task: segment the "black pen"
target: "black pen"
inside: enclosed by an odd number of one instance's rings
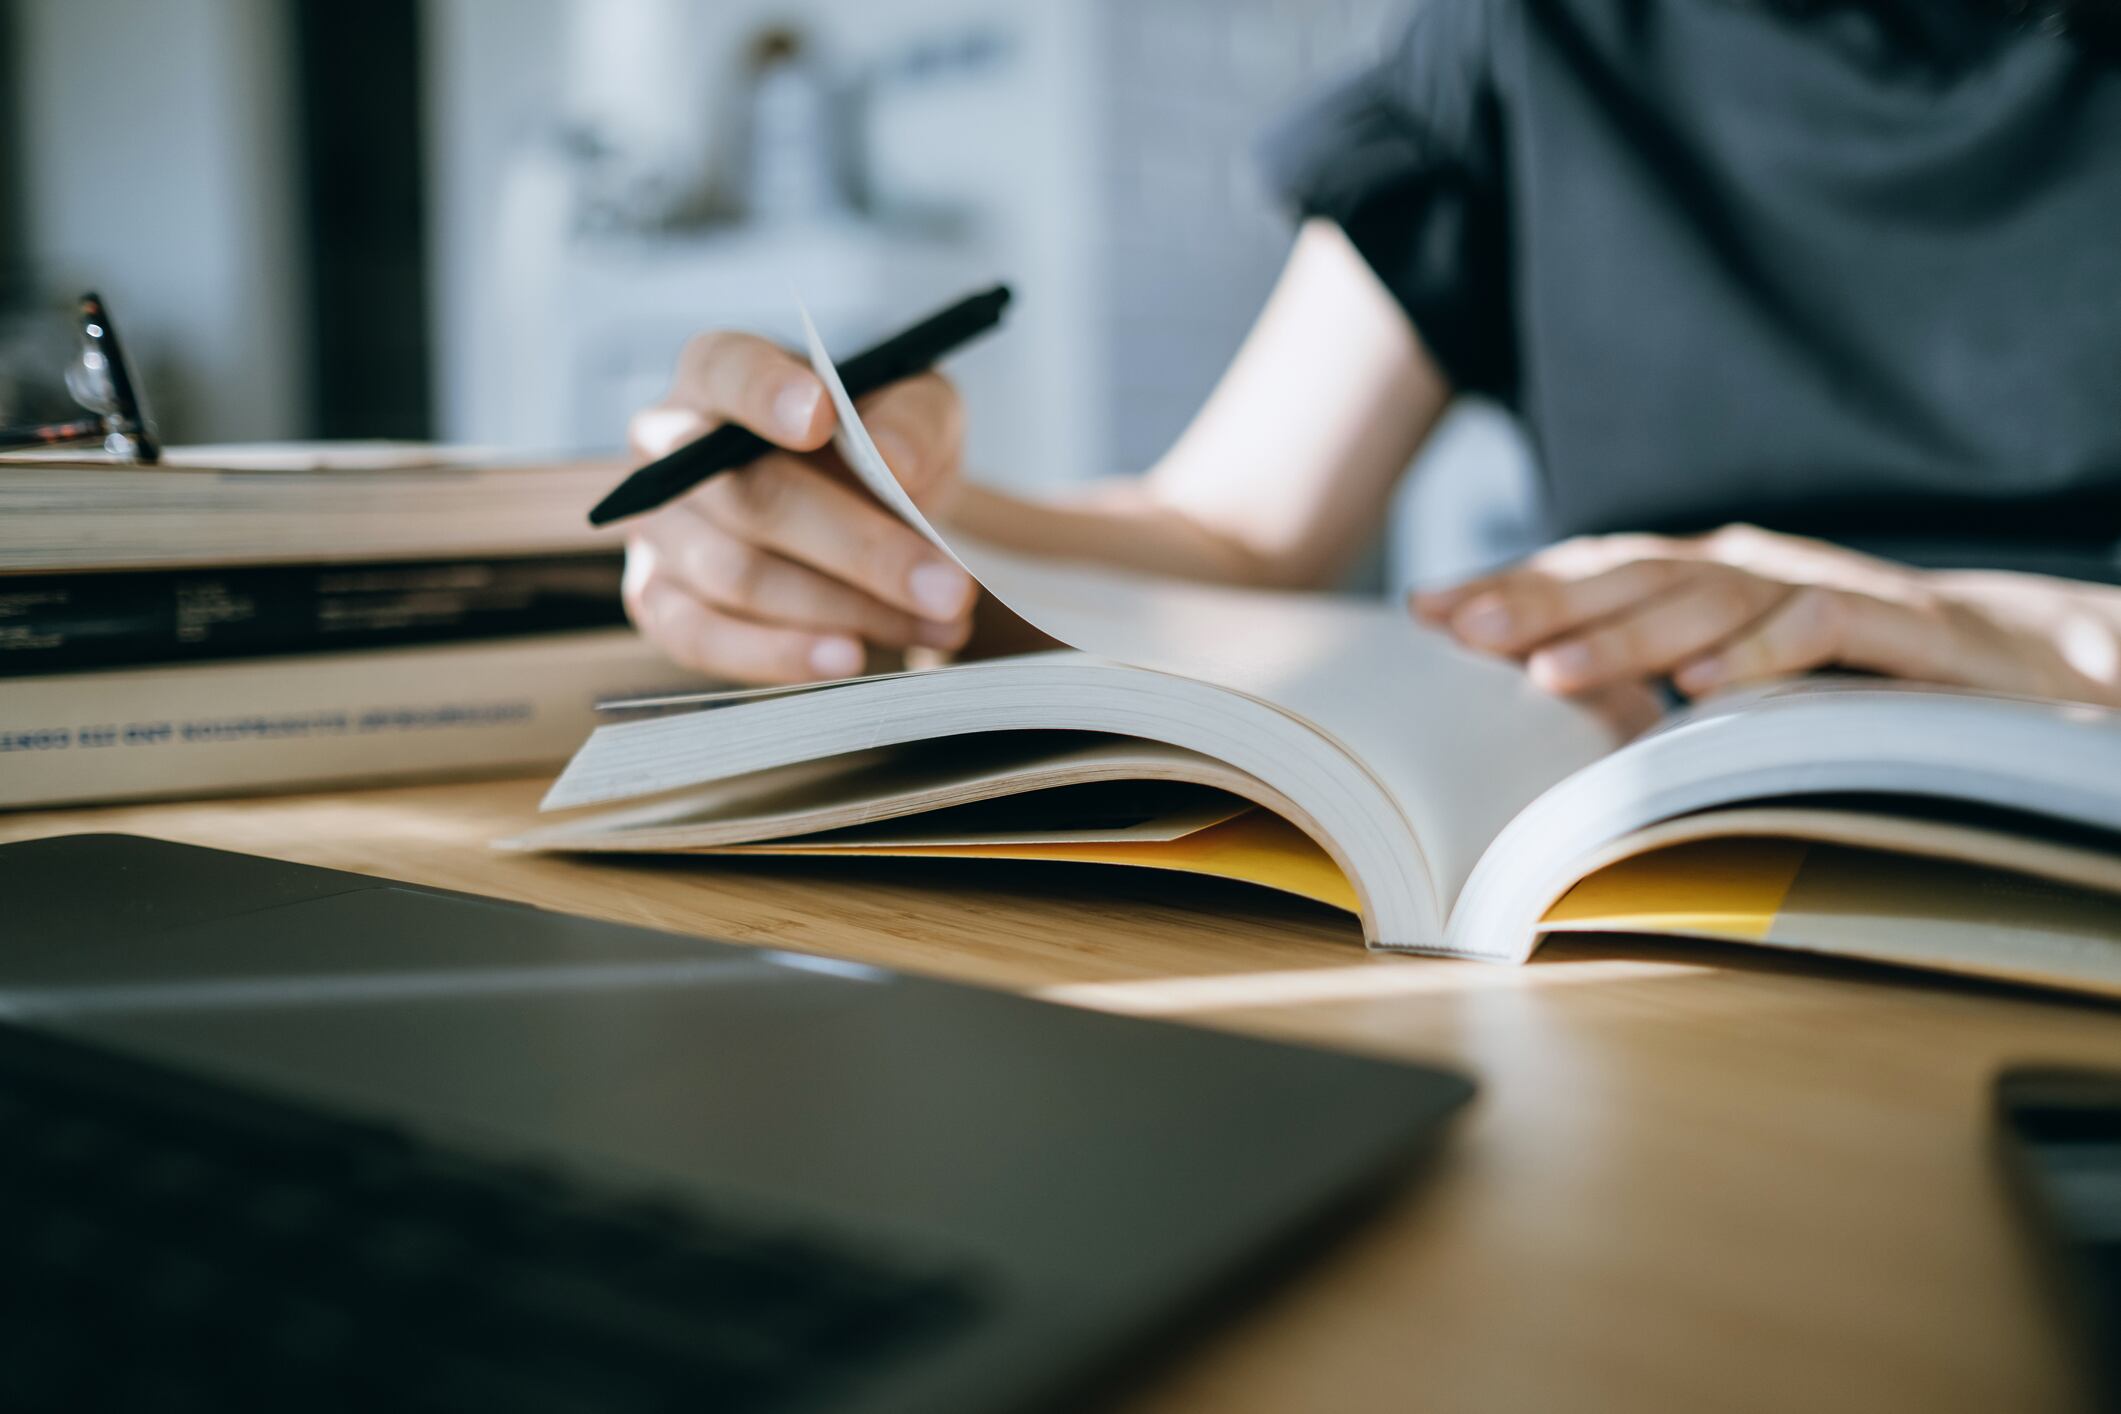
[[[967,298],[844,362],[838,369],[850,397],[857,398],[924,371],[944,356],[997,325],[1012,293],[1004,285]],[[745,466],[774,449],[772,444],[744,427],[729,423],[634,472],[589,512],[590,523],[599,526],[660,507],[717,474]]]

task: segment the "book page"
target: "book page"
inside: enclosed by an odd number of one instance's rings
[[[1724,831],[1735,817],[1771,814],[1780,822],[1762,833],[1805,836],[1980,863],[2110,887],[2091,865],[2121,830],[2121,711],[1864,677],[1779,683],[1711,699],[1568,779],[1511,822],[1462,893],[1450,925],[1453,942],[1465,952],[1522,959],[1545,909],[1590,873],[1653,844]],[[2090,847],[2066,847],[2071,832],[2089,832]]]
[[[1164,822],[1163,828],[1080,838],[990,838],[953,841],[904,841],[835,846],[791,840],[700,851],[739,856],[817,857],[822,855],[980,860],[1111,865],[1218,878],[1287,893],[1351,913],[1360,913],[1359,897],[1333,859],[1303,831],[1271,811],[1251,807],[1194,828],[1171,828],[1196,821]]]
[[[538,829],[500,844],[505,848],[692,849],[793,838],[840,837],[850,830],[951,814],[969,806],[1120,782],[1155,795],[1160,788],[1204,792],[1224,798],[1250,798],[1260,787],[1229,766],[1167,744],[1091,733],[1043,732],[957,736],[810,760],[717,781],[707,787],[638,807]],[[1242,807],[1233,806],[1194,827],[1225,819]]]
[[[876,849],[921,846],[975,847],[988,845],[1155,844],[1176,840],[1224,822],[1255,807],[1242,797],[1191,783],[1132,779],[1050,787],[987,799],[880,822],[793,836],[786,843],[822,851],[863,852]]]
[[[1749,943],[2121,995],[2121,896],[1972,862],[1788,837],[1742,836],[1704,838],[1655,849],[1609,865],[1576,885],[1542,918],[1541,931],[1655,934]]]
[[[811,361],[833,400],[840,424],[835,444],[854,473],[877,498],[967,570],[985,589],[1025,620],[1063,644],[1113,661],[1204,681],[1258,698],[1304,721],[1364,766],[1400,808],[1421,848],[1434,895],[1447,908],[1485,846],[1515,814],[1546,788],[1605,754],[1616,743],[1590,713],[1541,693],[1514,666],[1470,653],[1414,621],[1402,605],[1330,595],[1242,590],[1034,560],[937,529],[906,494],[875,447],[806,311],[804,321]]]

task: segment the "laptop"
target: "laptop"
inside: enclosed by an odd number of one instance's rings
[[[1472,1087],[1446,1072],[1070,1008],[801,953],[723,944],[358,875],[122,835],[74,835],[0,846],[0,1203],[0,1320],[14,1350],[0,1366],[0,1403],[11,1409],[276,1407],[944,1411],[1055,1407],[1086,1398],[1216,1310],[1243,1298],[1404,1177]]]

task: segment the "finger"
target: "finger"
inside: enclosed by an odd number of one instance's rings
[[[1417,619],[1432,626],[1441,626],[1448,618],[1450,611],[1472,592],[1470,585],[1461,585],[1409,591],[1406,606]]]
[[[1839,650],[1838,609],[1831,591],[1807,588],[1798,590],[1744,632],[1679,666],[1672,675],[1675,687],[1692,698],[1731,686],[1811,670],[1831,663]]]
[[[1641,533],[1579,536],[1550,546],[1517,565],[1452,586],[1422,590],[1411,597],[1416,614],[1424,619],[1441,625],[1470,600],[1530,573],[1556,581],[1575,583],[1633,561],[1690,561],[1708,558],[1702,537],[1677,538]]]
[[[1553,692],[1576,693],[1617,681],[1654,677],[1707,651],[1767,614],[1790,593],[1788,586],[1729,568],[1711,567],[1691,576],[1676,588],[1605,621],[1541,647],[1527,659],[1527,670],[1537,684]]]
[[[963,430],[962,404],[953,386],[943,376],[930,372],[891,385],[861,402],[862,421],[898,481],[916,501],[940,484],[960,459]]]
[[[1455,613],[1466,604],[1520,577],[1547,571],[1551,557],[1558,547],[1550,548],[1503,569],[1476,576],[1456,584],[1416,590],[1409,597],[1409,604],[1418,618],[1438,626],[1447,626]]]
[[[1615,683],[1578,696],[1574,699],[1605,723],[1620,741],[1628,741],[1657,724],[1664,716],[1665,706],[1660,696],[1643,681]]]
[[[673,516],[646,527],[642,538],[653,541],[665,571],[699,600],[756,622],[828,632],[852,633],[871,643],[894,648],[923,646],[946,649],[961,648],[971,632],[970,612],[948,621],[929,620],[901,611],[813,569],[727,535],[688,506],[680,505]]]
[[[1682,591],[1703,569],[1695,563],[1669,559],[1647,559],[1628,562],[1578,579],[1563,579],[1530,567],[1504,576],[1450,615],[1449,630],[1463,642],[1494,652],[1523,654],[1540,645],[1659,596]]]
[[[767,340],[741,333],[719,332],[695,337],[682,350],[666,406],[696,413],[711,423],[735,422],[790,450],[814,450],[829,441],[835,417],[822,383],[808,365]]]
[[[969,610],[975,591],[968,574],[864,492],[795,457],[775,456],[709,482],[687,500],[700,514],[735,537],[794,559],[909,614],[941,622],[954,622]]]
[[[795,683],[851,675],[860,671],[866,658],[860,642],[844,634],[821,634],[797,629],[756,624],[701,603],[668,577],[649,576],[629,601],[629,611],[639,628],[678,664],[710,676],[757,684]]]
[[[636,457],[644,462],[660,459],[684,444],[695,440],[712,429],[713,424],[706,416],[690,408],[674,407],[666,404],[645,408],[633,415],[628,424],[628,442]]]
[[[1948,617],[1921,606],[1823,586],[1807,586],[1796,591],[1775,611],[1744,634],[1681,666],[1674,674],[1674,684],[1693,697],[1725,688],[1828,667],[1840,667],[1914,679],[1951,682],[1983,681],[1978,649],[1955,631]]]
[[[1494,585],[1502,577],[1500,573],[1483,575],[1455,584],[1415,590],[1408,595],[1408,603],[1415,616],[1423,621],[1439,627],[1446,625],[1454,611],[1471,599]]]

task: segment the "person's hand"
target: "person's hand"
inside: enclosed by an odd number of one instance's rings
[[[1541,687],[1572,697],[1666,676],[1688,697],[1818,668],[1844,668],[1918,680],[2088,701],[2117,701],[2116,645],[2121,618],[2111,591],[2033,576],[1932,574],[1814,541],[1734,525],[1698,538],[1622,535],[1582,538],[1552,547],[1505,571],[1412,599],[1415,613],[1473,647],[1518,658]]]
[[[664,402],[636,413],[629,430],[635,456],[649,461],[731,420],[785,449],[721,476],[635,523],[628,536],[624,596],[629,615],[642,632],[679,664],[722,678],[766,685],[838,677],[862,671],[869,647],[956,649],[969,635],[976,588],[964,571],[884,508],[854,480],[829,446],[836,415],[822,385],[807,365],[769,342],[748,335],[716,332],[687,344]],[[963,417],[954,388],[939,375],[927,374],[891,386],[862,401],[863,420],[893,472],[924,511],[947,499],[958,483]]]

